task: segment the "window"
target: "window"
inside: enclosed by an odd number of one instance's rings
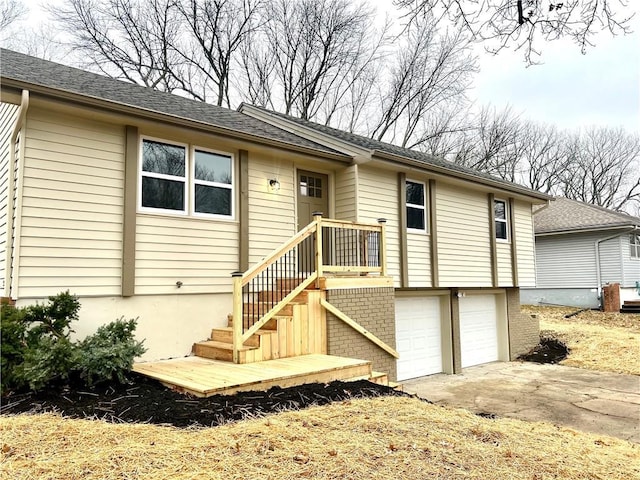
[[[496,239],[503,240],[508,240],[507,215],[507,206],[505,201],[501,200],[494,200],[494,208],[495,230]]]
[[[142,142],[142,159],[140,187],[140,205],[143,210],[152,212],[192,214],[202,216],[233,217],[233,157],[228,154],[206,150],[194,147],[190,156],[188,146],[145,138]]]
[[[630,253],[632,258],[635,258],[640,259],[640,234],[631,234],[630,237]]]
[[[184,146],[175,145],[144,139],[142,146],[142,173],[141,186],[142,196],[141,205],[144,207],[175,212],[186,212],[185,198],[186,184],[186,150]]]
[[[426,209],[425,184],[420,182],[406,181],[406,205],[407,229],[415,231],[426,232]]]
[[[228,216],[232,216],[232,203],[233,167],[232,156],[196,149],[194,156],[194,213]]]
[[[305,196],[318,198],[322,198],[322,178],[305,175],[300,175],[300,195]]]

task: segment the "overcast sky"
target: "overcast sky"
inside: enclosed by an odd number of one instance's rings
[[[485,53],[479,47],[481,68],[470,96],[480,105],[490,104],[499,108],[509,105],[524,118],[556,125],[562,128],[578,128],[592,125],[616,127],[621,126],[630,131],[640,132],[640,6],[638,0],[630,0],[633,9],[639,12],[635,20],[633,35],[614,37],[602,33],[596,40],[596,46],[589,49],[586,55],[581,54],[579,48],[568,41],[558,41],[545,44],[541,59],[544,64],[527,67],[520,52],[502,51],[496,56]],[[38,7],[47,0],[26,0],[34,24],[47,17]],[[372,4],[378,4],[381,16],[385,10],[393,13],[393,8],[384,8],[391,0],[372,0]]]

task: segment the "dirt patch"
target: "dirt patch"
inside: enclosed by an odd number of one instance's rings
[[[567,358],[570,352],[565,343],[550,335],[543,335],[538,345],[528,353],[519,357],[520,360],[544,364],[556,364]]]
[[[640,333],[640,314],[635,314],[611,312],[604,312],[596,310],[584,310],[574,307],[562,307],[522,305],[522,311],[523,313],[536,315],[541,321],[557,322],[569,325],[571,324],[582,325],[596,325],[606,327],[611,327],[622,328],[632,332],[636,332]]]
[[[386,395],[403,395],[391,388],[366,381],[319,383],[287,388],[274,387],[267,391],[243,392],[229,396],[217,395],[205,398],[198,398],[178,393],[163,386],[158,382],[138,374],[130,373],[132,383],[128,385],[115,384],[105,384],[91,388],[74,385],[58,386],[38,393],[28,392],[9,395],[3,398],[0,413],[7,414],[56,412],[66,417],[77,418],[100,419],[117,423],[143,423],[172,425],[177,427],[200,426],[215,426],[242,419],[262,416],[270,413],[306,408],[313,405],[324,405],[332,402],[356,398],[374,397]]]

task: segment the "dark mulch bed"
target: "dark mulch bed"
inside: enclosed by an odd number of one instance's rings
[[[519,357],[520,360],[546,364],[546,363],[553,364],[558,363],[566,358],[570,351],[564,343],[556,338],[548,336],[543,336],[537,346],[529,352]]]
[[[112,422],[123,422],[173,425],[177,427],[198,426],[213,426],[241,419],[260,416],[285,410],[298,409],[349,399],[390,395],[405,395],[388,387],[365,381],[344,382],[336,381],[326,384],[310,384],[296,387],[284,388],[275,387],[265,392],[243,392],[229,396],[217,395],[205,398],[192,397],[172,391],[154,380],[131,372],[129,385],[105,384],[91,388],[67,385],[54,387],[38,393],[14,393],[2,398],[0,414],[9,414],[57,412],[66,417],[100,419]]]

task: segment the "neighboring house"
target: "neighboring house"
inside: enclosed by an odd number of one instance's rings
[[[189,355],[193,343],[211,336],[213,340],[196,344],[195,353],[218,355],[224,334],[233,344],[233,360],[246,362],[317,351],[372,360],[375,368],[400,379],[440,372],[459,372],[463,367],[498,360],[511,360],[538,342],[538,322],[520,312],[519,288],[535,286],[532,208],[550,200],[546,195],[423,154],[249,106],[232,111],[4,50],[0,52],[1,103],[0,108],[0,266],[3,294],[23,306],[67,289],[80,297],[82,307],[76,329],[79,336],[121,316],[139,318],[137,336],[146,339],[146,360]],[[233,311],[235,320],[227,329],[227,314]],[[317,286],[299,295],[298,288]],[[253,345],[252,333],[263,336]]]
[[[600,306],[602,287],[609,283],[620,283],[620,301],[640,299],[640,218],[584,203],[559,197],[550,203],[548,207],[540,208],[534,215],[536,246],[536,289],[521,288],[521,300],[523,304],[551,304],[596,308]]]

